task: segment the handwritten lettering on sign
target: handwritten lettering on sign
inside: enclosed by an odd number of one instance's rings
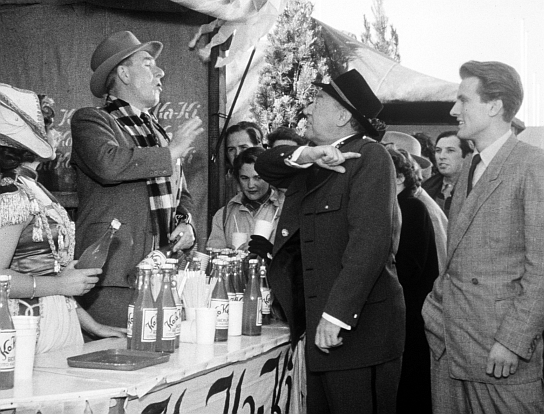
[[[275,357],[266,360],[260,367],[258,375],[266,385],[266,391],[270,389],[270,384],[273,376],[274,382],[271,397],[255,382],[255,373],[244,366],[236,382],[235,378],[239,375],[233,367],[230,374],[210,381],[204,401],[195,401],[193,395],[199,391],[191,388],[191,381],[189,381],[180,394],[171,391],[167,398],[147,404],[141,412],[147,414],[179,414],[188,410],[192,413],[210,412],[228,414],[263,414],[267,413],[298,414],[291,411],[291,402],[294,392],[298,392],[294,386],[294,375],[295,365],[293,361],[294,355],[289,347],[284,351],[279,352]],[[222,402],[217,400],[217,396],[223,396]],[[263,401],[263,396],[271,400]],[[202,381],[197,381],[198,385],[202,385]],[[129,402],[127,409],[131,411]],[[184,401],[186,406],[184,410]],[[165,391],[169,391],[168,387]]]

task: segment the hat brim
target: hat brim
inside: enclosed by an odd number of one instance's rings
[[[102,98],[107,93],[106,86],[106,80],[111,71],[122,61],[133,54],[140,51],[147,51],[155,59],[159,56],[163,47],[163,43],[156,41],[152,41],[143,43],[124,50],[112,56],[103,62],[94,72],[91,78],[90,88],[93,95],[98,98]]]
[[[379,136],[379,133],[367,117],[358,111],[343,99],[335,90],[330,84],[319,83],[317,82],[313,82],[313,85],[320,87],[322,90],[332,97],[337,101],[352,114],[357,121],[364,127],[367,135],[373,138]]]
[[[412,154],[410,154],[414,159],[420,166],[423,169],[429,168],[432,164],[430,161],[425,158]]]
[[[55,153],[51,145],[43,138],[36,135],[36,134],[29,125],[21,121],[19,125],[11,129],[11,130],[4,128],[0,125],[0,145],[4,142],[10,146],[17,148],[25,149],[41,158],[45,160],[50,160],[54,158]],[[0,104],[0,109],[1,117],[5,119],[12,117],[20,119],[11,109]]]
[[[0,147],[3,141],[13,147],[28,150],[28,151],[45,160],[53,160],[55,154],[51,145],[36,136],[29,126],[23,131],[18,131],[16,139],[13,137],[0,132]]]

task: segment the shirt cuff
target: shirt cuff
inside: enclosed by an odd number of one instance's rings
[[[307,146],[302,146],[298,148],[291,154],[291,155],[284,160],[286,164],[287,165],[291,167],[298,168],[308,168],[314,163],[299,164],[296,162],[300,156],[303,150],[307,148]]]
[[[336,318],[324,312],[323,311],[322,317],[326,320],[346,330],[351,330],[351,326],[348,325]]]

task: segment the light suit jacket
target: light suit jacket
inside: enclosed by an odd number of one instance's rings
[[[542,333],[544,329],[544,151],[519,141],[515,136],[511,136],[501,148],[467,198],[466,191],[471,157],[467,157],[457,187],[451,208],[448,237],[448,256],[446,270],[437,280],[423,307],[428,340],[434,357],[439,360],[446,349],[450,363],[450,375],[455,378],[489,383],[516,384],[534,381],[542,377]],[[518,371],[506,379],[499,380],[485,374],[487,357],[495,340],[520,356]]]

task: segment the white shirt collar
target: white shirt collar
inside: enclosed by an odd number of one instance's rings
[[[491,144],[487,147],[480,153],[481,159],[485,166],[487,169],[487,167],[510,136],[512,133],[509,129],[505,134]],[[479,151],[475,150],[474,154],[477,154]]]

